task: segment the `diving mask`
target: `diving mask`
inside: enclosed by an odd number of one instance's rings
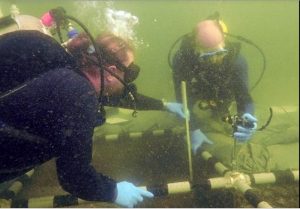
[[[134,81],[138,76],[140,71],[140,67],[137,65],[133,63],[131,63],[127,68],[126,66],[123,72],[124,72],[124,80],[126,83],[130,83]]]
[[[201,61],[209,61],[213,63],[216,63],[220,61],[224,58],[224,56],[228,54],[228,50],[224,48],[220,48],[218,49],[213,51],[201,52],[198,56],[198,60]]]
[[[200,54],[199,57],[200,58],[210,57],[213,56],[226,55],[228,52],[229,51],[223,48],[219,48],[221,49],[218,49],[214,51],[205,52]]]
[[[218,49],[210,50],[204,50],[203,48],[197,47],[196,47],[195,51],[197,58],[199,62],[206,62],[213,63],[218,64],[216,63],[221,63],[224,57],[228,54],[228,50],[222,47],[216,48]]]
[[[124,82],[126,83],[130,83],[134,81],[138,76],[140,71],[140,67],[137,65],[133,63],[132,63],[127,67],[120,62],[115,58],[108,53],[108,52],[103,49],[102,48],[103,54],[103,56],[106,62],[112,64],[116,65],[116,66],[120,71],[124,72]],[[95,49],[91,44],[87,50],[88,54],[93,54],[95,51]]]

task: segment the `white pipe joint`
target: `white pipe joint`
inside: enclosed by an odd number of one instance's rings
[[[230,188],[234,187],[235,188],[239,188],[241,184],[250,186],[249,185],[251,184],[250,178],[246,175],[242,173],[236,172],[227,172],[224,177],[213,178],[209,179],[210,184],[212,189],[223,188]],[[243,188],[242,190],[244,190]]]

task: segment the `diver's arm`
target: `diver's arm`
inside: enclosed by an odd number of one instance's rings
[[[137,93],[136,96],[136,106],[137,110],[164,110],[164,106],[163,101],[155,98],[144,95]]]
[[[127,95],[123,96],[106,98],[104,103],[106,107],[107,106],[114,107],[119,107],[123,108],[132,109],[136,108],[136,110],[164,110],[164,106],[163,101],[152,97],[146,96],[135,92],[134,101],[131,96]]]
[[[104,104],[104,105],[114,107],[118,107],[131,109],[142,110],[165,110],[163,101],[155,98],[138,93],[138,92],[137,88],[135,84],[132,83],[127,86],[122,95],[110,97],[107,97],[103,98]]]
[[[85,200],[94,201],[107,201],[111,202],[115,200],[116,196],[116,182],[107,176],[97,172],[91,164],[92,154],[92,138],[94,126],[96,118],[96,112],[98,103],[96,97],[87,93],[91,90],[86,91],[79,95],[76,94],[74,99],[68,98],[69,102],[66,102],[65,113],[64,112],[61,128],[57,135],[60,139],[57,149],[58,149],[58,157],[56,161],[58,178],[61,185],[64,189],[73,195]]]
[[[102,174],[96,172],[92,165],[90,165],[91,162],[83,158],[86,157],[74,153],[72,154],[68,152],[69,156],[60,156],[56,161],[58,177],[61,186],[65,190],[73,195],[85,200],[92,201],[102,201],[113,202],[116,197],[116,182],[112,179]],[[80,148],[84,148],[81,144]],[[84,151],[88,151],[87,149],[83,150]],[[85,155],[89,155],[88,153]]]
[[[248,67],[246,59],[241,55],[239,54],[233,66],[233,72],[235,73],[234,77],[235,79],[233,83],[233,88],[235,91],[235,95],[237,106],[238,113],[247,113],[254,114],[254,106],[252,98],[250,94],[250,93],[248,85]]]

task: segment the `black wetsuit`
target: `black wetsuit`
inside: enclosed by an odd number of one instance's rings
[[[0,45],[10,47],[5,49],[0,47],[1,65],[2,70],[29,73],[36,73],[35,79],[29,79],[25,75],[12,73],[8,76],[20,77],[13,87],[20,86],[26,80],[26,85],[10,95],[0,99],[0,117],[1,123],[43,138],[46,142],[31,141],[21,138],[14,138],[0,131],[0,183],[21,175],[36,166],[55,157],[58,178],[60,183],[65,190],[78,197],[86,200],[103,201],[113,201],[116,196],[116,181],[96,171],[91,164],[92,156],[93,130],[97,123],[99,114],[97,114],[99,105],[95,90],[87,79],[79,71],[74,60],[60,45],[50,37],[34,31],[20,31],[9,34],[6,38],[0,37]],[[139,101],[153,101],[153,109],[162,109],[162,102],[149,98],[143,99]],[[1,94],[13,86],[6,81],[7,85],[1,88]],[[116,99],[106,101],[116,106],[118,103]]]
[[[239,113],[247,112],[253,114],[253,105],[251,96],[248,90],[248,69],[246,60],[239,52],[240,47],[238,43],[226,43],[228,53],[224,58],[222,64],[218,65],[214,65],[208,62],[202,61],[198,59],[198,55],[194,49],[193,36],[188,35],[183,38],[180,49],[176,53],[173,60],[173,76],[176,95],[176,100],[181,101],[181,81],[186,81],[187,89],[187,94],[189,102],[189,109],[192,110],[192,108],[198,100],[200,100],[199,107],[203,109],[211,109],[218,116],[222,117],[228,115],[228,109],[232,101],[237,101],[237,109]],[[196,115],[191,112],[191,123],[192,129],[197,129]]]

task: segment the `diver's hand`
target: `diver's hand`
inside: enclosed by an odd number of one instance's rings
[[[193,154],[196,154],[197,150],[201,147],[203,143],[213,144],[213,142],[207,138],[207,136],[199,129],[195,130],[192,133],[191,139],[191,143]]]
[[[233,135],[236,140],[240,142],[244,142],[249,140],[254,133],[256,132],[257,126],[257,122],[258,120],[253,116],[249,113],[244,113],[242,117],[242,119],[246,121],[247,126],[238,125],[236,130]]]
[[[180,103],[175,103],[168,102],[164,103],[165,108],[169,111],[176,114],[180,117],[184,119],[187,117],[190,118],[189,117],[189,113],[187,113],[187,116],[185,114],[183,109],[183,105]]]
[[[150,192],[146,191],[135,186],[133,184],[126,181],[121,182],[117,183],[117,193],[118,191],[117,197],[115,201],[115,203],[123,207],[132,208],[139,202],[141,202],[143,201],[143,197],[153,198],[155,196]]]

